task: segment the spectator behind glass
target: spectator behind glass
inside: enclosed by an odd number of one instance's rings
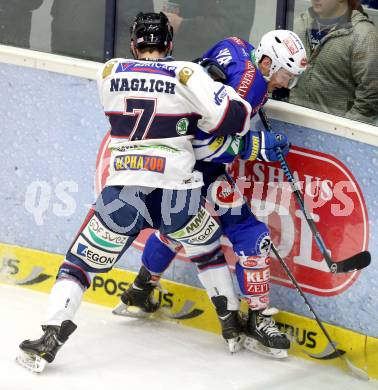
[[[0,43],[25,48],[30,48],[30,37],[31,25],[32,11],[42,6],[43,0],[0,0]]]
[[[312,7],[302,14],[294,22],[294,30],[304,42],[309,62],[306,72],[301,76],[296,87],[290,93],[290,102],[299,105],[355,120],[376,124],[378,116],[378,37],[374,24],[363,11],[359,1],[351,0],[312,0]]]
[[[136,15],[140,12],[146,13],[150,12],[154,12],[153,0],[127,0],[123,1],[117,1],[117,17],[116,30],[115,53],[115,57],[124,57],[128,55],[130,48],[130,34],[129,29],[132,24],[134,20]]]
[[[378,9],[378,0],[362,0],[361,3],[363,5],[369,8],[373,8]]]
[[[54,0],[51,12],[53,18],[52,23],[51,49],[53,53],[77,57],[99,61],[104,61],[104,42],[105,28],[106,0]],[[117,2],[116,42],[115,49],[116,56],[124,57],[129,50],[130,40],[129,27],[136,14],[141,11],[146,12],[153,12],[153,0],[125,0]]]
[[[172,1],[163,1],[162,11],[167,15],[174,30],[175,47],[173,53],[176,60],[191,60],[195,57],[204,52],[216,42],[225,37],[232,36],[237,36],[248,41],[253,22],[255,9],[255,0],[220,0],[176,0]]]
[[[102,61],[104,53],[105,4],[106,0],[54,0],[51,10],[52,21],[51,26],[51,49],[52,53],[83,58],[93,60]]]

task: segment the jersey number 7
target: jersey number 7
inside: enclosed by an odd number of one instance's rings
[[[136,118],[135,124],[130,134],[129,139],[131,141],[142,140],[146,138],[151,125],[154,119],[156,112],[157,98],[130,97],[125,97],[125,110],[123,114],[126,115],[135,116]]]

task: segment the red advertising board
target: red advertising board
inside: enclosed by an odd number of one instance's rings
[[[268,224],[273,241],[303,289],[315,295],[326,296],[338,295],[350,287],[358,277],[359,271],[343,274],[331,274],[316,245],[306,221],[296,201],[279,163],[272,163],[236,161],[230,169],[244,195],[250,203],[252,210],[258,218]],[[332,156],[308,149],[293,147],[287,158],[288,163],[301,189],[305,202],[334,261],[341,260],[363,250],[367,250],[368,242],[368,216],[362,193],[354,177],[344,164]],[[96,189],[98,194],[104,185],[108,174],[109,154],[108,146],[110,138],[108,133],[102,143],[97,160]],[[293,287],[290,281],[276,259],[272,257],[271,279],[273,283],[289,287]],[[236,258],[229,244],[225,239],[224,250],[228,261],[231,266],[235,263]],[[133,245],[142,250],[149,231],[139,236]],[[180,259],[185,260],[184,256],[179,256]]]
[[[259,219],[267,223],[270,229],[273,241],[284,258],[298,281],[305,291],[318,295],[330,296],[339,294],[351,286],[358,276],[359,272],[344,274],[331,274],[312,236],[311,232],[302,212],[297,204],[283,171],[278,163],[246,162],[236,161],[232,170],[234,177],[245,178],[245,183],[252,183],[250,187],[246,185],[244,189],[245,197],[249,200],[252,209]],[[368,216],[362,193],[354,177],[344,164],[332,156],[308,149],[293,147],[287,158],[288,163],[301,189],[305,202],[334,261],[341,260],[363,250],[367,250],[368,242]],[[278,261],[273,258],[272,275],[272,283],[293,287]],[[232,251],[228,250],[229,257]]]

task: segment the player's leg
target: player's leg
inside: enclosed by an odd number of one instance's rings
[[[159,306],[153,299],[153,290],[158,284],[161,277],[172,261],[182,246],[178,241],[170,239],[168,236],[157,231],[148,238],[145,245],[142,256],[142,266],[136,278],[127,291],[121,295],[121,302],[113,311],[114,314],[125,315],[142,316],[143,312],[148,314],[157,310]],[[200,189],[194,191],[195,196],[199,196],[207,193],[207,188],[211,181],[211,177],[217,177],[223,172],[224,168],[223,164],[216,164],[197,162],[195,169],[199,170],[204,173],[204,177],[205,185]],[[171,210],[179,210],[177,199],[172,192],[166,191],[165,193],[172,201],[164,202],[171,205]],[[180,221],[185,213],[185,209],[188,205],[183,202],[183,206],[179,212]],[[182,226],[188,221],[179,222],[177,228]],[[178,215],[174,215],[173,218],[176,224]],[[199,203],[200,199],[193,201],[193,204]],[[173,230],[167,230],[167,226],[164,226],[166,232]]]
[[[37,340],[25,340],[20,345],[20,354],[18,358],[19,363],[32,370],[38,372],[42,371],[46,363],[51,363],[55,358],[57,352],[76,328],[73,319],[81,303],[85,290],[90,286],[92,273],[108,272],[132,242],[138,232],[138,223],[130,230],[131,223],[137,218],[134,208],[125,203],[116,209],[106,209],[112,202],[118,199],[121,188],[117,187],[106,187],[102,192],[94,209],[91,209],[67,253],[64,261],[59,269],[55,283],[50,293],[46,320],[42,326],[44,334]],[[119,225],[122,220],[124,225]]]
[[[113,311],[114,314],[138,317],[144,316],[156,311],[159,307],[159,303],[154,300],[154,289],[158,284],[161,276],[167,268],[182,245],[166,237],[163,233],[168,232],[175,231],[190,220],[197,213],[201,200],[201,188],[196,188],[191,190],[155,190],[156,196],[152,197],[147,196],[145,200],[146,206],[150,213],[150,217],[154,227],[163,231],[150,236],[146,243],[142,258],[142,266],[136,278],[129,288],[122,294],[121,301]]]
[[[215,308],[222,328],[222,335],[227,342],[231,352],[239,351],[242,341],[242,326],[239,314],[239,300],[234,288],[232,277],[220,246],[220,242],[218,241],[207,253],[201,245],[195,251],[191,250],[190,260],[197,265],[199,273],[199,278]],[[126,316],[141,317],[156,311],[159,307],[159,302],[154,301],[153,291],[158,284],[161,276],[168,267],[179,250],[181,245],[158,232],[154,232],[147,240],[142,257],[143,264],[136,278],[132,284],[121,296],[121,303],[113,310],[114,314]]]
[[[222,327],[222,334],[228,343],[231,352],[235,352],[239,349],[241,340],[241,324],[239,320],[239,300],[235,292],[231,275],[220,247],[220,237],[222,233],[218,219],[216,218],[202,205],[196,216],[195,216],[177,231],[167,234],[168,238],[180,243],[183,247],[186,255],[189,259],[197,265],[199,272],[199,278],[214,305]]]
[[[201,210],[198,215],[193,217],[188,225],[190,238],[184,239],[188,232],[182,231],[178,234],[172,234],[176,237],[180,234],[186,248],[186,254],[197,266],[199,273],[199,278],[214,305],[222,327],[222,334],[229,346],[231,353],[240,348],[241,336],[241,324],[239,316],[239,300],[234,289],[232,278],[221,249],[220,243],[218,239],[206,244],[206,233],[211,237],[212,231],[218,229],[218,222],[205,210]],[[142,259],[143,264],[136,278],[127,291],[122,294],[121,301],[113,311],[114,314],[141,317],[157,310],[159,306],[153,297],[153,290],[157,285],[161,276],[182,246],[179,241],[157,232],[149,237],[143,252]],[[198,230],[193,228],[198,224]]]
[[[268,228],[251,213],[249,208],[234,189],[233,184],[227,178],[223,176],[211,190],[209,196],[218,209],[223,231],[232,244],[235,253],[239,259],[235,266],[235,271],[242,298],[248,302],[248,318],[245,330],[247,336],[245,346],[251,350],[257,340],[265,348],[267,352],[276,357],[287,357],[286,350],[290,347],[290,343],[286,335],[280,332],[271,316],[278,311],[269,308],[270,268],[270,253],[271,241]],[[222,190],[219,190],[220,182]]]
[[[160,190],[160,198],[155,198],[152,204],[149,197],[146,198],[146,204],[151,213],[151,218],[154,222],[154,226],[161,230],[150,236],[146,243],[142,257],[142,266],[136,278],[129,288],[121,295],[121,302],[117,305],[113,311],[114,314],[137,317],[145,316],[156,311],[159,307],[159,302],[154,301],[154,289],[158,284],[161,276],[167,268],[181,247],[181,243],[168,237],[166,233],[174,232],[178,230],[189,221],[194,220],[201,204],[201,189],[198,188],[190,190]],[[156,207],[157,204],[162,204],[161,209]]]
[[[272,315],[277,313],[277,309],[269,308],[270,266],[271,261],[269,256],[271,244],[271,241],[267,227],[252,216],[250,216],[242,222],[236,225],[225,228],[225,233],[233,245],[234,251],[238,255],[239,260],[235,268],[237,278],[242,296],[248,302],[248,318],[245,330],[247,337],[244,345],[249,349],[265,352],[265,349],[258,349],[259,345],[255,343],[255,339],[263,346],[267,348],[266,352],[275,357],[287,357],[286,350],[290,348],[290,342],[285,334],[281,333],[275,324]]]
[[[239,312],[240,306],[240,302],[235,290],[231,273],[225,259],[219,241],[216,249],[207,254],[203,253],[191,257],[191,261],[196,263],[199,273],[199,278],[214,306],[222,329],[222,335],[228,345],[230,352],[233,353],[240,350],[244,339],[243,334],[243,326]]]
[[[114,314],[128,316],[136,316],[140,317],[158,310],[160,303],[154,299],[154,289],[158,286],[161,276],[168,267],[181,247],[181,245],[168,239],[158,231],[150,235],[146,242],[142,256],[142,265],[134,281],[126,291],[120,297],[121,301],[113,311]]]
[[[245,330],[247,337],[244,345],[249,349],[260,351],[279,358],[287,356],[286,350],[290,348],[290,342],[286,335],[280,332],[275,323],[272,317],[278,310],[269,307],[270,271],[271,260],[269,256],[271,247],[271,240],[266,225],[259,221],[252,215],[236,224],[226,226],[224,232],[233,245],[233,248],[239,259],[238,263],[236,263],[235,270],[242,298],[246,300],[248,304],[248,318]],[[259,349],[260,345],[256,344],[255,340],[266,348]]]

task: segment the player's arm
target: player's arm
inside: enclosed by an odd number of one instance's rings
[[[223,72],[224,77],[220,80],[233,88],[239,95],[251,105],[252,109],[252,118],[264,104],[268,97],[267,84],[262,74],[253,60],[252,53],[254,49],[252,45],[246,41],[237,37],[230,37],[217,43],[205,53],[202,58],[195,60],[200,64],[208,68],[208,73],[214,78],[219,80],[218,72]]]
[[[236,157],[240,157],[241,159],[251,161],[255,160],[270,161],[277,161],[278,159],[276,152],[277,147],[281,148],[282,153],[286,156],[290,149],[290,145],[285,134],[272,132],[260,131],[250,131],[242,137],[237,135],[221,136],[212,136],[201,131],[197,131],[193,143],[194,152],[197,160],[220,163],[231,163]]]
[[[249,103],[244,100],[230,87],[214,81],[198,64],[188,64],[188,66],[183,67],[178,74],[180,82],[185,85],[186,91],[195,111],[201,115],[201,117],[198,122],[198,128],[206,133],[219,135],[238,134],[242,135],[246,133],[250,126],[250,119],[251,107]]]
[[[237,135],[217,136],[212,136],[199,130],[196,133],[193,145],[197,160],[221,163],[231,163],[238,155],[243,159],[251,161],[257,159],[268,161],[277,161],[275,150],[277,146],[281,148],[285,156],[288,152],[289,146],[286,135],[279,133],[273,133],[250,131],[242,137]],[[224,69],[214,59],[208,58],[201,58],[194,61],[200,64],[213,79],[223,82],[227,82],[227,75]],[[256,112],[266,101],[266,88],[265,81],[254,80],[257,82],[256,88],[259,93],[254,94],[249,89],[246,98]],[[233,87],[242,82],[242,77],[237,70],[233,77],[234,83]],[[237,65],[237,60],[233,62]]]
[[[105,81],[109,76],[113,74],[118,64],[118,59],[111,59],[105,63],[98,69],[96,77],[97,85],[98,90],[101,103],[103,105],[102,97],[103,97],[102,89]]]
[[[237,135],[219,136],[210,135],[199,130],[196,131],[195,138],[192,142],[195,155],[197,160],[220,163],[231,163],[239,154],[243,149],[243,137]]]

